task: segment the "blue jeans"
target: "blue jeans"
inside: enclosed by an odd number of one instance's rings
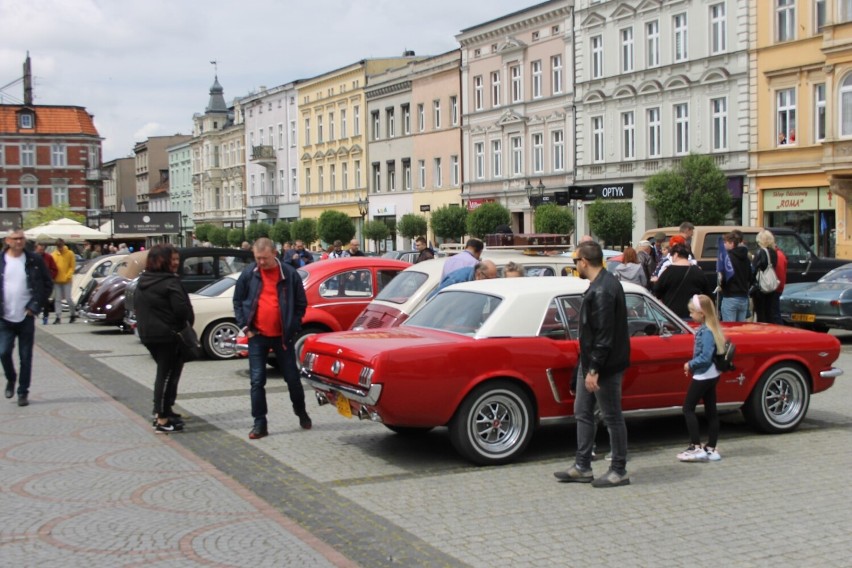
[[[13,386],[18,381],[17,393],[19,397],[28,395],[31,380],[32,362],[35,328],[35,316],[28,315],[20,322],[10,322],[0,317],[0,358],[7,381]],[[20,373],[16,373],[12,355],[16,338],[18,342]]]
[[[720,307],[721,317],[721,321],[728,322],[741,322],[746,321],[748,310],[748,296],[726,296],[722,298]]]
[[[626,474],[627,448],[627,432],[621,406],[623,372],[607,375],[600,374],[598,383],[600,388],[596,393],[589,393],[585,386],[585,374],[578,382],[574,408],[575,418],[577,422],[577,443],[576,466],[583,470],[589,470],[591,466],[591,457],[594,446],[596,429],[594,412],[596,400],[600,408],[609,433],[610,449],[612,454],[611,469],[620,475]]]
[[[267,405],[265,388],[267,378],[266,369],[268,356],[270,348],[274,352],[278,366],[288,387],[290,398],[294,412],[298,415],[305,412],[304,390],[299,376],[299,372],[296,364],[295,347],[292,341],[284,345],[281,336],[273,337],[254,335],[248,341],[248,353],[250,372],[251,411],[255,426],[263,428],[267,427]]]

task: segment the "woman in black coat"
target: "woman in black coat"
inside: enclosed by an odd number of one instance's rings
[[[157,364],[154,392],[155,431],[159,434],[183,430],[183,423],[180,416],[172,411],[176,398],[178,385],[184,362],[176,334],[186,326],[194,324],[194,313],[188,296],[177,274],[180,258],[176,249],[171,244],[158,244],[151,248],[147,257],[146,270],[140,276],[134,299],[137,315],[137,330],[141,340]]]
[[[771,264],[775,270],[778,257],[773,233],[765,229],[759,232],[756,239],[759,247],[754,256],[752,263],[754,312],[758,322],[775,323],[780,320],[780,314],[775,313],[776,307],[780,307],[778,300],[780,294],[777,290],[769,293],[761,292],[758,286],[757,279],[759,273],[767,268]]]

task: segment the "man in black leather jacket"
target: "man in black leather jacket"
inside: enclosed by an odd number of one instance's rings
[[[590,280],[589,288],[584,295],[580,315],[580,363],[585,373],[583,384],[578,385],[575,402],[575,418],[577,422],[577,452],[574,465],[567,470],[554,473],[559,481],[592,483],[593,487],[613,487],[630,484],[630,479],[626,471],[627,447],[627,432],[622,412],[621,395],[623,373],[629,367],[630,352],[625,295],[621,284],[612,274],[603,268],[603,255],[600,245],[594,242],[583,242],[577,248],[575,260],[580,277]],[[611,467],[605,475],[595,479],[592,472],[591,461],[595,435],[594,407],[597,401],[609,432],[612,457]]]

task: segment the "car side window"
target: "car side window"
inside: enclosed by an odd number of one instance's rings
[[[396,270],[378,270],[377,273],[377,288],[376,292],[379,293],[400,273]]]
[[[580,307],[582,303],[582,296],[576,295],[571,296],[565,296],[552,300],[546,312],[538,335],[555,339],[579,339],[579,323]]]
[[[650,336],[669,334],[676,335],[687,333],[680,322],[662,310],[642,294],[626,294],[626,302],[629,337]]]
[[[369,298],[373,296],[371,271],[366,269],[359,269],[340,273],[328,278],[320,284],[319,291],[321,296],[328,298]]]
[[[700,258],[717,258],[718,252],[719,238],[723,236],[723,233],[719,232],[717,233],[707,233],[704,238],[702,251],[700,251]],[[695,254],[697,251],[693,251]]]
[[[105,261],[96,268],[95,269],[92,274],[92,277],[96,278],[105,277],[109,273],[109,269],[112,267],[113,263],[112,261]]]
[[[789,261],[797,262],[806,260],[808,255],[808,251],[796,237],[792,235],[776,235],[776,244],[785,254]]]
[[[246,258],[234,256],[225,256],[219,258],[219,275],[223,276],[229,274],[242,271],[249,263],[249,262]]]

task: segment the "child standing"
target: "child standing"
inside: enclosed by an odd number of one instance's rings
[[[690,439],[690,447],[676,456],[679,460],[685,462],[696,462],[719,461],[721,457],[716,449],[719,430],[716,389],[720,374],[714,365],[713,358],[716,353],[724,350],[725,340],[712,299],[705,295],[694,295],[688,304],[689,316],[700,325],[695,335],[693,359],[684,364],[684,372],[687,377],[692,372],[692,377],[683,406],[683,411]],[[698,420],[695,411],[697,404],[702,398],[708,423],[708,442],[706,446],[701,446]]]

